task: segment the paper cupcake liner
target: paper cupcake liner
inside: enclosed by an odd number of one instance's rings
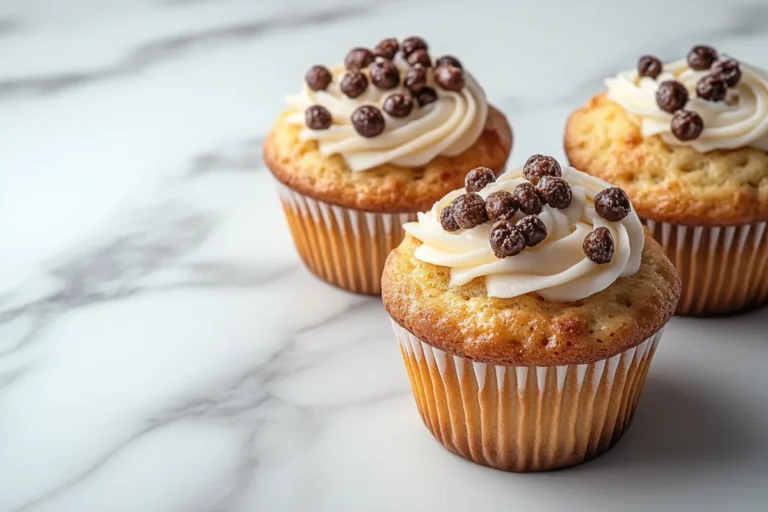
[[[278,190],[286,217],[298,252],[306,266],[316,275],[327,282],[349,291],[365,294],[377,295],[381,294],[381,276],[387,256],[404,238],[403,224],[416,219],[416,213],[376,213],[346,208],[322,202],[299,193],[279,183]]]
[[[759,306],[768,303],[768,235],[766,231],[766,222],[736,226],[710,227],[696,227],[644,220],[655,239],[661,243],[680,275],[683,287],[676,314],[687,315],[702,315],[731,313]]]
[[[448,354],[424,342],[393,321],[393,325],[410,380],[418,409],[427,428],[449,450],[473,462],[502,470],[523,472],[551,470],[583,463],[607,451],[620,439],[631,423],[649,366],[661,336],[661,331],[635,347],[608,359],[589,364],[542,367],[506,366],[487,364]]]

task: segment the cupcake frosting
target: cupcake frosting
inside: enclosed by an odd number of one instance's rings
[[[484,128],[488,112],[488,107],[484,92],[473,77],[466,70],[462,70],[464,85],[460,90],[448,90],[440,87],[435,80],[435,71],[433,67],[426,68],[426,86],[434,91],[437,99],[421,107],[414,94],[412,111],[406,117],[393,117],[383,109],[384,101],[393,94],[412,95],[402,80],[410,65],[400,55],[391,61],[399,70],[401,80],[396,87],[384,90],[370,83],[361,95],[351,98],[343,92],[340,85],[342,78],[347,71],[343,65],[329,69],[333,81],[323,90],[314,90],[305,83],[300,94],[286,97],[286,101],[295,112],[287,118],[288,122],[301,127],[300,139],[317,141],[320,153],[325,156],[340,154],[351,171],[364,171],[383,164],[411,167],[423,166],[438,156],[455,156],[465,151],[477,141]],[[362,106],[373,106],[379,110],[384,120],[384,130],[374,136],[362,137],[352,122],[353,113]],[[305,122],[305,110],[313,106],[323,106],[333,119],[329,127],[321,129],[311,129]],[[369,69],[362,69],[363,74],[370,78]]]
[[[639,120],[642,134],[645,138],[659,135],[665,143],[674,146],[688,145],[700,152],[735,149],[745,147],[752,147],[768,152],[768,74],[765,70],[742,63],[739,64],[741,76],[737,84],[728,88],[724,99],[720,101],[707,100],[697,95],[697,85],[700,80],[711,73],[709,69],[692,69],[685,58],[671,63],[664,64],[658,77],[641,76],[637,70],[623,72],[607,80],[608,98],[622,106],[626,110],[636,115]],[[660,85],[668,81],[677,81],[687,89],[689,99],[683,108],[698,115],[703,123],[703,130],[693,140],[682,140],[673,133],[672,124],[673,114],[662,110],[658,104],[656,96]]]
[[[488,297],[508,298],[535,292],[546,300],[566,302],[580,300],[605,289],[619,278],[633,274],[639,269],[644,242],[644,231],[634,208],[617,221],[609,221],[598,213],[595,206],[595,196],[612,186],[606,182],[569,167],[563,167],[562,178],[570,187],[572,198],[567,208],[555,208],[545,203],[538,216],[546,227],[546,237],[540,242],[511,257],[499,257],[489,243],[490,232],[497,227],[491,222],[484,222],[470,229],[460,229],[450,232],[443,228],[441,213],[463,194],[464,190],[453,191],[436,203],[430,211],[419,214],[417,221],[404,225],[406,232],[422,242],[413,255],[423,262],[450,268],[450,286],[462,286],[479,277],[484,277]],[[605,227],[612,237],[613,253],[608,262],[597,264],[586,253],[586,238]],[[493,192],[504,191],[513,194],[517,186],[527,182],[522,167],[503,175],[477,192],[485,200]],[[511,224],[518,223],[525,215],[518,210],[510,220]]]

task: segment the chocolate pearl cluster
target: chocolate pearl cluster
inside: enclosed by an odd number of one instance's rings
[[[710,71],[696,83],[696,96],[706,101],[717,102],[726,100],[728,88],[736,86],[741,78],[739,62],[730,58],[721,58],[714,48],[704,45],[696,45],[687,53],[687,63],[690,68],[697,71]],[[703,120],[699,114],[684,109],[689,100],[689,94],[684,85],[675,80],[666,80],[659,85],[656,95],[656,102],[660,109],[673,115],[670,126],[672,134],[680,141],[693,141],[700,136],[704,128]],[[663,63],[654,56],[646,55],[639,58],[637,70],[640,77],[648,77],[655,79],[662,73]]]
[[[382,134],[386,127],[386,118],[382,112],[394,118],[407,118],[413,111],[414,107],[423,108],[439,99],[437,89],[429,86],[430,77],[440,89],[453,92],[461,91],[465,85],[463,66],[456,57],[449,55],[441,57],[433,62],[427,42],[422,37],[412,36],[399,41],[395,38],[388,38],[381,41],[372,49],[361,47],[351,48],[344,60],[346,71],[339,81],[338,87],[345,96],[354,99],[363,95],[371,86],[384,91],[396,89],[402,85],[408,92],[394,92],[384,98],[381,105],[364,105],[356,109],[351,116],[352,125],[360,136],[369,138]],[[306,73],[305,80],[311,91],[325,91],[333,82],[333,75],[325,66],[315,65]],[[313,105],[305,111],[306,125],[313,130],[327,130],[332,124],[331,114],[321,105]],[[393,61],[399,55],[408,67],[403,73]]]
[[[440,223],[444,230],[451,233],[464,229],[472,229],[487,222],[492,223],[489,233],[490,246],[498,258],[512,257],[524,251],[526,247],[533,247],[544,241],[548,235],[546,225],[538,215],[542,210],[544,204],[557,209],[564,209],[570,206],[573,196],[569,183],[563,178],[561,165],[553,157],[537,154],[528,159],[523,168],[523,177],[526,181],[517,185],[513,193],[500,189],[489,194],[485,200],[478,193],[496,181],[496,175],[491,169],[483,167],[473,168],[465,176],[465,193],[457,197],[440,212]],[[594,209],[599,216],[609,222],[619,222],[631,213],[631,203],[625,192],[617,187],[609,187],[594,196]],[[603,264],[610,262],[615,250],[615,243],[610,231],[603,226],[591,232],[585,239],[582,246],[585,255],[594,263]],[[519,212],[526,215],[515,223],[514,217]]]

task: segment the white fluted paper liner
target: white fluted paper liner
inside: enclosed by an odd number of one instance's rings
[[[477,463],[508,471],[537,471],[557,469],[585,462],[605,452],[619,440],[631,423],[650,363],[662,334],[662,330],[638,345],[608,359],[589,364],[537,367],[492,365],[449,354],[433,347],[392,321],[411,383],[418,409],[427,428],[449,450]]]
[[[687,226],[649,220],[643,220],[655,238],[664,248],[666,253],[679,272],[683,287],[677,310],[677,314],[692,315],[723,314],[751,308],[768,303],[768,235],[765,222],[733,226],[712,227],[698,226]]]
[[[376,295],[381,293],[381,276],[387,255],[404,239],[403,224],[416,219],[416,213],[374,213],[332,205],[306,196],[278,183],[278,190],[286,217],[298,252],[307,267],[320,278],[339,287],[353,292]]]

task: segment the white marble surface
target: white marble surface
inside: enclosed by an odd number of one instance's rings
[[[260,142],[282,106],[282,94],[296,90],[306,67],[339,59],[352,44],[372,44],[384,36],[422,33],[438,50],[457,54],[484,84],[490,98],[508,114],[517,133],[513,164],[535,151],[562,156],[561,137],[566,114],[599,88],[604,75],[632,66],[640,52],[676,57],[698,42],[709,42],[736,56],[768,67],[768,5],[764,2],[650,1],[476,1],[470,2],[130,0],[3,1],[0,10],[0,511],[132,512],[526,510],[765,510],[768,493],[768,311],[716,320],[674,319],[660,348],[632,430],[606,457],[575,469],[539,475],[506,474],[468,463],[442,450],[420,422],[381,302],[346,294],[317,281],[298,263],[269,178],[260,160]]]

